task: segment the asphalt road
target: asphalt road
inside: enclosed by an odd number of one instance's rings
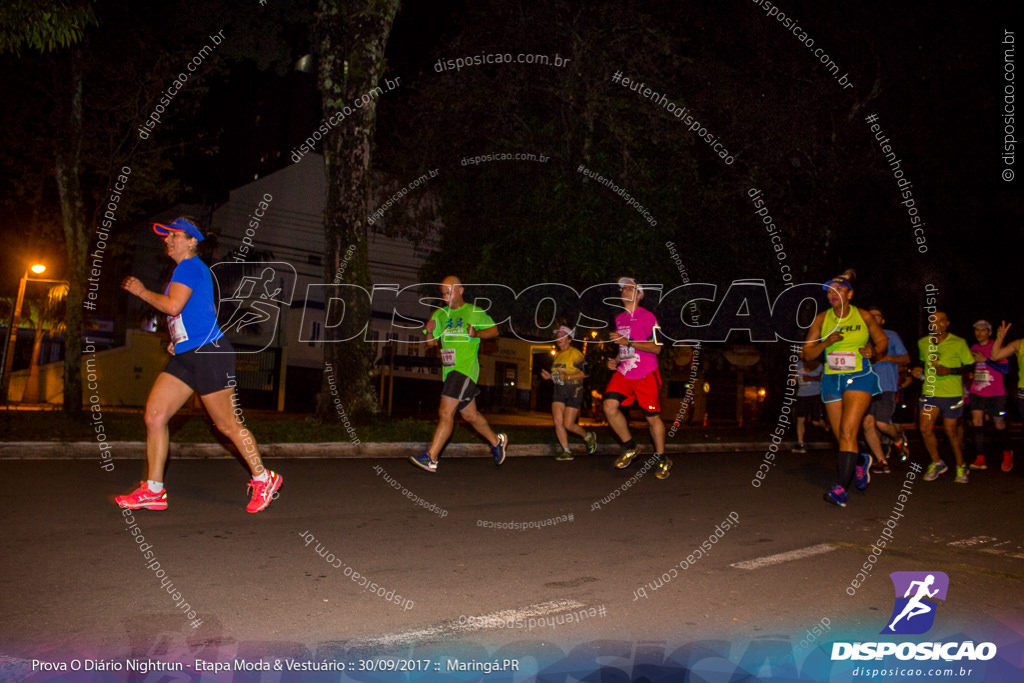
[[[246,473],[236,460],[173,460],[168,474],[169,510],[136,512],[129,520],[110,502],[113,494],[128,491],[141,475],[142,462],[119,460],[110,473],[87,461],[0,461],[0,595],[0,661],[11,679],[24,674],[29,661],[66,662],[76,657],[115,661],[137,658],[194,663],[266,658],[347,661],[350,671],[365,658],[410,657],[432,662],[456,654],[475,660],[511,657],[535,671],[572,657],[616,667],[632,678],[644,663],[685,660],[713,671],[779,671],[829,657],[825,641],[879,640],[894,606],[893,571],[946,572],[951,583],[927,639],[993,641],[1019,674],[1024,616],[1024,535],[1021,523],[1024,470],[975,472],[969,485],[954,484],[951,472],[932,484],[900,467],[891,475],[875,475],[866,493],[853,492],[845,510],[828,506],[820,499],[835,470],[833,454],[783,455],[756,488],[752,483],[765,453],[676,454],[672,477],[660,482],[639,458],[626,471],[615,471],[607,455],[564,462],[538,457],[510,458],[500,469],[484,458],[445,458],[434,476],[397,459],[272,460],[286,481],[277,501],[259,515],[246,514]],[[866,561],[872,569],[853,584]]]

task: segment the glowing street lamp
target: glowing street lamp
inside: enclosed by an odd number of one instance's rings
[[[590,341],[596,341],[597,336],[598,334],[596,330],[590,330]],[[583,352],[584,356],[586,355],[587,351],[588,340],[584,337]]]

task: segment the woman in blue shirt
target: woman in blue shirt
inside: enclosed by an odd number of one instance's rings
[[[217,427],[236,447],[251,470],[252,476],[249,485],[252,495],[246,511],[254,513],[265,509],[274,498],[283,481],[280,475],[264,468],[255,439],[245,426],[235,394],[235,355],[231,345],[218,327],[211,271],[196,254],[203,236],[192,217],[179,217],[168,225],[154,224],[153,230],[164,238],[166,254],[177,264],[169,284],[163,294],[149,290],[137,278],[129,276],[122,283],[122,288],[166,315],[171,338],[168,350],[173,356],[154,383],[147,400],[144,417],[147,429],[148,478],[132,493],[116,497],[116,502],[124,509],[167,510],[167,493],[162,484],[169,446],[169,421],[195,392],[199,394],[204,406]]]

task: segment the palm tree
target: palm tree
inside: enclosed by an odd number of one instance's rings
[[[36,326],[30,364],[29,375],[22,398],[22,403],[40,403],[39,362],[43,337],[43,326],[48,326],[46,332],[52,338],[58,334],[62,334],[66,331],[64,311],[69,289],[68,283],[59,283],[49,288],[46,300],[41,309],[36,312]]]

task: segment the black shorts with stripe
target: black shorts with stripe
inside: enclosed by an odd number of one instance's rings
[[[457,410],[460,412],[466,408],[476,397],[480,392],[476,383],[466,375],[457,371],[451,370],[445,379],[441,395],[458,400],[458,406]]]

